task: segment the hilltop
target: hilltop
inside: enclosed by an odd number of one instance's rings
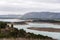
[[[26,13],[26,14],[22,16],[22,19],[37,19],[48,20],[60,20],[60,13],[52,12],[28,12],[30,13]]]

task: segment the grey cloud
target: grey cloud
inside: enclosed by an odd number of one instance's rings
[[[0,7],[0,11],[16,11],[14,12],[18,11],[22,10],[16,7]]]
[[[4,1],[0,0],[1,1],[3,2],[1,3],[0,4],[0,13],[11,14],[9,13],[14,14],[23,14],[27,12],[38,11],[60,11],[60,0],[10,0],[6,1],[8,0],[2,0]],[[59,4],[54,4],[57,3]],[[2,12],[1,13],[1,11],[2,11]]]

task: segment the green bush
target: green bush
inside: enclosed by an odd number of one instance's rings
[[[0,28],[5,28],[7,25],[8,24],[4,22],[0,22]]]
[[[19,36],[21,37],[25,37],[26,33],[27,32],[22,29],[20,29],[19,32]]]

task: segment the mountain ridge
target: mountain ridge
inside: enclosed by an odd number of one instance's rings
[[[56,19],[60,19],[60,13],[52,12],[28,12],[30,13],[26,13],[26,14],[22,16],[22,19],[27,19],[34,18],[46,20],[49,19],[49,20]]]

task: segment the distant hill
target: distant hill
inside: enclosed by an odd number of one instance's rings
[[[0,19],[11,19],[20,18],[22,16],[20,15],[0,15]]]
[[[23,18],[21,19],[38,19],[49,20],[60,20],[60,13],[48,12],[29,12],[31,13],[27,13],[21,17]]]

